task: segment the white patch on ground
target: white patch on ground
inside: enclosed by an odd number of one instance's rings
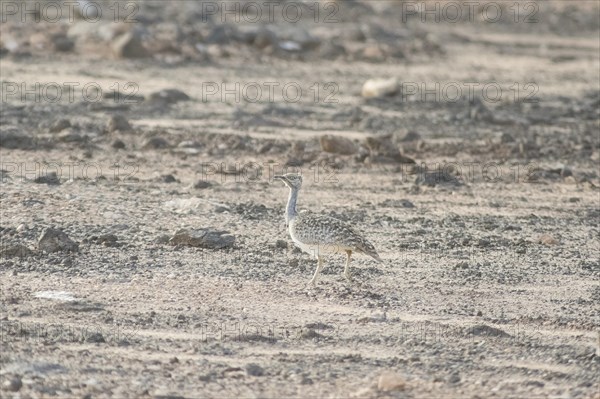
[[[64,291],[39,291],[34,294],[34,297],[43,299],[47,299],[63,301],[68,302],[77,300],[72,294],[72,293]]]

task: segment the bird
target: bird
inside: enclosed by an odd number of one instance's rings
[[[366,254],[381,264],[382,261],[374,246],[354,228],[348,224],[333,217],[313,213],[309,211],[298,212],[296,208],[299,192],[302,186],[302,175],[294,173],[289,173],[282,175],[276,175],[272,178],[280,180],[289,188],[289,195],[285,213],[285,220],[292,240],[300,249],[317,259],[317,266],[314,274],[309,284],[315,287],[320,273],[323,267],[323,256],[329,254],[346,254],[346,262],[344,270],[344,276],[347,280],[351,281],[349,268],[352,252]]]

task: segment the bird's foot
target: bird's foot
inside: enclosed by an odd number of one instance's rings
[[[350,274],[351,273],[344,273],[344,276],[347,281],[351,283],[352,281],[353,283],[353,280]]]

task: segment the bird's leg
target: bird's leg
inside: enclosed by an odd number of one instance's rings
[[[323,262],[321,257],[319,256],[317,256],[317,260],[318,262],[317,267],[315,271],[315,273],[309,284],[314,287],[316,286],[317,279],[321,271],[323,266]]]
[[[347,252],[346,250],[347,256],[347,260],[345,266],[344,272],[344,276],[347,280],[351,281],[351,277],[350,275],[349,268],[351,257],[351,255],[352,251],[348,250]]]

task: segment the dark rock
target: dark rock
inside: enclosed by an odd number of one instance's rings
[[[5,258],[14,257],[23,258],[28,257],[33,255],[33,252],[27,247],[21,244],[11,244],[0,247],[0,258]]]
[[[465,185],[460,179],[460,178],[446,171],[424,171],[419,173],[415,181],[415,185],[420,185],[432,187],[439,186],[460,187]]]
[[[20,149],[27,150],[35,148],[35,142],[33,137],[26,135],[22,132],[10,131],[0,131],[0,146],[9,149]]]
[[[173,175],[169,174],[161,176],[162,181],[166,183],[172,183],[177,182],[177,180]]]
[[[60,185],[60,180],[56,173],[57,172],[50,172],[45,175],[41,176],[38,176],[35,180],[34,178],[34,183],[40,184],[55,185]]]
[[[232,38],[234,39],[240,36],[240,35],[235,25],[223,24],[214,27],[205,37],[203,41],[208,44],[217,44],[221,45],[228,44]]]
[[[63,34],[57,34],[52,37],[52,45],[55,51],[60,52],[70,52],[74,49],[75,43],[72,39]]]
[[[366,39],[365,33],[364,33],[362,28],[356,25],[352,24],[345,31],[342,36],[342,39],[346,39],[348,40],[360,42],[364,42]]]
[[[418,132],[413,131],[409,131],[401,140],[403,142],[410,142],[414,141],[421,140],[422,137],[421,136]]]
[[[42,251],[50,253],[55,252],[63,251],[74,252],[78,252],[78,244],[69,238],[66,233],[58,229],[51,228],[47,228],[43,230],[43,231],[38,241],[38,249]]]
[[[507,144],[505,143],[511,143],[515,141],[514,137],[508,133],[506,132],[504,132],[501,137],[501,143]]]
[[[169,142],[163,138],[159,137],[152,137],[145,142],[143,146],[144,149],[161,149],[168,148],[171,146]]]
[[[164,234],[162,234],[155,239],[154,242],[158,244],[165,244],[169,243],[170,238],[168,235]]]
[[[105,339],[101,333],[97,332],[96,333],[90,334],[90,335],[86,337],[85,341],[89,343],[104,343],[106,342]]]
[[[111,45],[112,50],[114,54],[117,58],[124,58],[131,59],[148,57],[149,53],[143,45],[138,35],[133,32],[128,32],[116,38]]]
[[[118,140],[113,141],[111,145],[112,148],[117,149],[125,149],[126,147],[125,143],[121,140],[117,139]]]
[[[214,185],[210,182],[205,180],[199,180],[194,184],[194,188],[197,189],[204,189],[212,187]]]
[[[131,126],[127,119],[121,114],[111,116],[109,120],[107,125],[107,129],[110,133],[118,131],[124,132],[133,130]]]
[[[8,380],[3,384],[3,388],[6,390],[13,392],[17,392],[21,389],[23,385],[20,377],[17,376]]]
[[[315,329],[309,328],[301,332],[301,338],[306,339],[312,339],[319,340],[325,338],[324,336],[315,331]]]
[[[572,170],[566,167],[564,167],[560,172],[561,177],[566,177],[573,176],[573,174]]]
[[[526,380],[528,381],[524,381],[524,385],[527,386],[532,386],[541,388],[545,386],[545,383],[541,381],[535,380]]]
[[[248,363],[245,368],[247,375],[252,376],[263,376],[264,374],[264,369],[260,366],[254,363]]]
[[[511,335],[500,329],[483,324],[479,324],[468,329],[468,335],[475,336],[480,336],[495,337],[504,338],[509,337]]]
[[[449,383],[454,384],[459,383],[461,380],[459,373],[456,372],[456,373],[451,374],[448,380]]]
[[[288,243],[284,240],[277,240],[275,245],[277,249],[278,248],[283,249],[287,249],[288,247]]]
[[[232,247],[235,241],[235,237],[226,231],[215,230],[208,228],[203,228],[199,229],[192,229],[188,230],[184,229],[177,231],[174,236],[170,240],[171,245],[183,245],[211,249],[220,249]]]

